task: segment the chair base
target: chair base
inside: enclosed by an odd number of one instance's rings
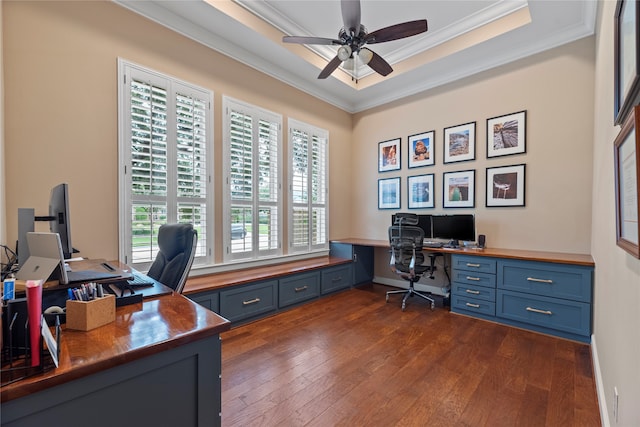
[[[401,308],[403,312],[406,307],[406,302],[408,298],[414,295],[418,296],[430,302],[431,311],[435,309],[435,300],[419,292],[414,289],[413,283],[410,283],[409,289],[405,290],[398,290],[390,291],[386,292],[386,302],[389,303],[389,295],[394,294],[405,294],[403,298]]]

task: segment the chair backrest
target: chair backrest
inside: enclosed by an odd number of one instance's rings
[[[197,231],[193,228],[192,224],[165,224],[160,227],[158,235],[158,241],[159,251],[147,274],[150,277],[173,289],[181,294],[192,265],[195,254],[195,249],[197,245]]]
[[[425,257],[422,251],[424,236],[424,232],[421,227],[398,225],[394,225],[389,227],[388,231],[392,257],[392,268],[407,273],[422,273],[427,267],[423,266]]]

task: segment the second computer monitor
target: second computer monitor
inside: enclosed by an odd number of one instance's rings
[[[433,238],[443,239],[457,241],[475,241],[475,222],[474,215],[470,214],[462,214],[458,215],[435,215],[431,217]]]
[[[418,222],[417,226],[423,229],[425,238],[432,238],[432,224],[431,215],[421,214],[417,214]],[[392,214],[391,224],[396,226],[396,214]]]

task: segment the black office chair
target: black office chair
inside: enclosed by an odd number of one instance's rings
[[[158,241],[159,251],[147,274],[150,277],[173,289],[178,293],[182,293],[185,284],[192,265],[197,244],[197,231],[193,228],[192,224],[165,224],[160,227],[158,235]]]
[[[421,228],[416,226],[418,223],[418,218],[416,214],[404,213],[397,213],[396,218],[395,225],[390,226],[388,231],[391,250],[390,266],[393,271],[398,274],[404,279],[409,281],[409,289],[389,291],[386,294],[386,301],[389,302],[389,295],[394,294],[405,294],[402,303],[402,312],[406,307],[406,302],[408,298],[416,295],[430,302],[432,311],[435,307],[435,303],[433,299],[415,290],[414,285],[425,272],[434,270],[432,266],[424,265],[425,257],[422,251],[423,247],[424,232]]]

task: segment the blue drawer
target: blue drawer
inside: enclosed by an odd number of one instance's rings
[[[279,280],[279,307],[283,307],[307,300],[317,297],[319,294],[319,272],[311,272],[313,273],[300,274]]]
[[[496,275],[492,274],[484,273],[476,271],[468,271],[455,269],[452,274],[452,282],[464,284],[494,288],[496,287]]]
[[[502,260],[498,261],[498,288],[558,298],[588,302],[592,301],[592,267],[568,265],[531,261]]]
[[[188,296],[190,299],[208,309],[214,312],[219,313],[219,296],[217,291],[213,292],[206,292]]]
[[[324,294],[343,289],[351,288],[352,266],[350,265],[344,265],[346,266],[333,267],[322,270],[321,275],[321,293]]]
[[[493,288],[472,285],[454,282],[452,285],[452,294],[460,296],[462,298],[468,298],[481,299],[492,302],[495,302],[496,290]]]
[[[495,316],[495,303],[490,301],[462,296],[456,294],[452,294],[451,301],[451,309],[455,312],[464,312],[470,314],[479,314],[487,316]]]
[[[496,259],[492,258],[477,256],[458,255],[454,254],[452,257],[452,268],[456,271],[458,270],[473,271],[491,274],[496,274]]]
[[[261,314],[276,310],[277,306],[276,296],[278,283],[276,279],[271,281],[263,282],[221,291],[220,292],[220,315],[233,322],[249,318]]]
[[[591,329],[591,309],[590,304],[540,296],[528,295],[509,291],[497,290],[496,313],[497,317],[517,321],[585,336],[589,336]]]

